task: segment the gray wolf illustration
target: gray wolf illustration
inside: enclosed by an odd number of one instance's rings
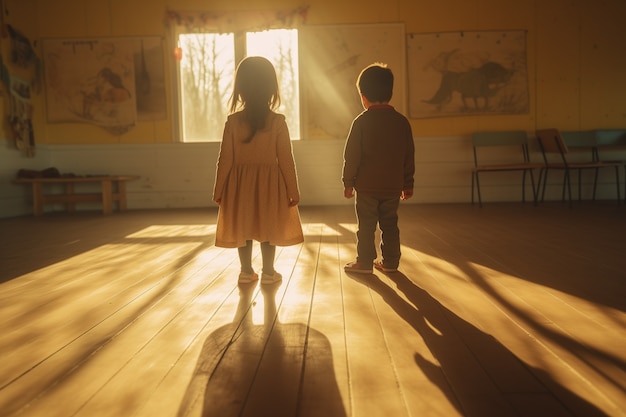
[[[489,106],[489,98],[494,96],[498,91],[508,83],[513,74],[514,70],[508,69],[496,62],[489,61],[476,68],[461,72],[449,71],[445,70],[441,71],[442,77],[438,90],[432,98],[423,102],[436,105],[438,110],[451,101],[454,92],[460,93],[464,110],[487,110]],[[473,106],[472,108],[468,104],[469,99]]]

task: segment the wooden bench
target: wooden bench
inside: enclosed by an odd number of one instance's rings
[[[103,214],[110,214],[113,210],[113,202],[116,201],[120,212],[126,209],[126,182],[132,180],[138,179],[140,176],[122,175],[116,176],[86,176],[43,178],[19,178],[13,181],[17,184],[32,184],[33,210],[33,214],[40,217],[44,211],[44,205],[49,204],[64,204],[67,212],[74,212],[76,203],[87,202],[101,202]],[[100,183],[101,189],[101,193],[75,193],[75,184]],[[44,185],[56,185],[60,184],[64,185],[64,193],[60,194],[54,193],[44,193]]]

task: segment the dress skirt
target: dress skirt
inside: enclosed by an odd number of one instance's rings
[[[290,207],[286,184],[278,164],[248,164],[234,165],[229,174],[220,205],[218,215],[215,246],[233,248],[245,246],[247,240],[266,241],[275,246],[289,246],[304,242],[299,212],[297,206]]]

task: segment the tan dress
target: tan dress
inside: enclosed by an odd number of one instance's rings
[[[299,200],[298,183],[287,124],[283,115],[271,112],[264,129],[259,130],[250,143],[243,142],[249,131],[239,111],[229,116],[226,122],[218,162],[213,198],[221,201],[218,214],[215,245],[219,247],[233,248],[245,246],[246,240],[267,241],[274,246],[287,246],[304,242],[298,207],[289,207],[290,198]]]

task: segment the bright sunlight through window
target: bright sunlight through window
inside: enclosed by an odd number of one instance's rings
[[[178,39],[182,54],[178,70],[179,94],[180,134],[183,142],[197,142],[220,141],[228,111],[236,65],[236,57],[262,55],[274,64],[278,78],[281,97],[281,105],[277,111],[285,115],[292,139],[300,139],[300,117],[298,59],[298,38],[296,29],[278,29],[259,32],[247,32],[245,38],[245,44],[238,45],[235,34],[198,33],[190,34],[180,34]]]

